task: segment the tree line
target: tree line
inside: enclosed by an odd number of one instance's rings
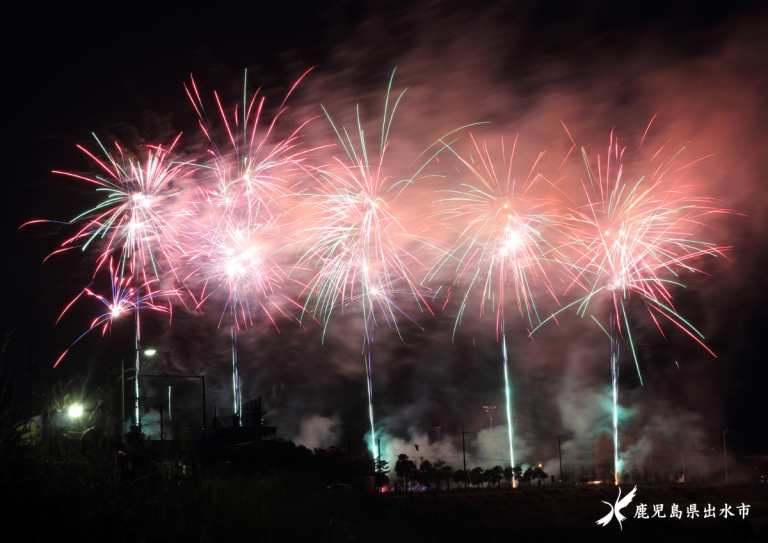
[[[540,484],[549,477],[541,465],[524,468],[520,466],[503,468],[499,465],[486,469],[478,466],[471,469],[455,469],[443,460],[438,460],[433,463],[421,456],[418,465],[405,454],[400,454],[394,468],[398,480],[395,484],[395,492],[412,490],[415,484],[427,490],[439,490],[444,482],[447,490],[451,490],[451,483],[455,484],[457,488],[466,488],[470,485],[477,487],[486,486],[490,489],[495,485],[501,489],[501,480],[506,481],[511,487],[513,479],[520,484],[524,483],[530,485],[534,481]]]

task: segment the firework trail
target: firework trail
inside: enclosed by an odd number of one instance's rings
[[[335,157],[330,166],[310,169],[320,187],[314,192],[306,192],[306,205],[310,210],[303,230],[306,241],[301,245],[298,265],[315,272],[306,289],[305,310],[315,316],[326,329],[334,309],[347,307],[354,303],[360,304],[364,327],[363,354],[366,373],[372,453],[377,458],[377,446],[373,410],[371,354],[375,329],[382,320],[399,332],[398,321],[407,316],[396,303],[399,296],[414,297],[421,309],[431,311],[425,299],[425,290],[418,285],[407,261],[419,264],[405,246],[412,240],[401,219],[392,212],[396,199],[415,177],[396,182],[382,172],[392,120],[403,91],[389,111],[393,72],[387,91],[378,153],[369,151],[357,109],[358,136],[355,142],[344,127],[339,130],[325,112],[347,157]]]
[[[573,285],[578,285],[587,290],[586,295],[560,310],[575,306],[579,315],[585,316],[593,299],[607,296],[611,302],[608,329],[590,314],[610,339],[613,413],[612,420],[615,483],[619,481],[618,458],[618,389],[620,342],[627,338],[641,384],[642,378],[627,314],[628,304],[633,293],[644,304],[657,327],[663,333],[657,317],[669,320],[713,354],[703,342],[704,336],[676,312],[669,289],[673,286],[683,287],[681,272],[696,272],[690,261],[702,256],[719,256],[727,248],[694,238],[693,230],[702,226],[705,216],[728,211],[710,206],[712,199],[687,195],[693,188],[682,183],[691,163],[679,165],[680,151],[667,158],[659,158],[660,150],[651,158],[651,175],[634,176],[625,172],[624,157],[626,148],[620,147],[612,132],[606,159],[598,156],[596,168],[589,162],[585,149],[580,149],[589,182],[580,181],[587,204],[570,210],[566,220],[575,243],[570,246],[576,251],[572,258]]]
[[[501,139],[501,165],[495,162],[485,142],[481,145],[471,137],[478,160],[471,162],[461,157],[450,145],[446,144],[468,171],[468,179],[455,190],[445,190],[446,197],[438,201],[450,207],[432,215],[455,236],[455,242],[442,252],[426,278],[431,279],[444,268],[455,274],[454,285],[463,282],[467,285],[455,322],[454,335],[474,292],[480,293],[480,315],[489,311],[495,313],[497,341],[501,336],[510,462],[515,467],[513,443],[514,437],[513,400],[506,343],[507,317],[507,298],[512,296],[522,317],[531,327],[540,321],[533,298],[533,290],[540,284],[556,299],[546,272],[547,265],[562,259],[555,244],[561,236],[561,220],[554,207],[556,201],[539,195],[556,185],[536,171],[544,152],[540,153],[524,179],[513,176],[513,169],[517,137],[508,155]]]
[[[247,70],[244,77],[242,110],[239,104],[234,107],[230,119],[217,93],[213,95],[227,136],[219,141],[208,117],[195,82],[191,79],[191,90],[185,86],[189,98],[199,117],[199,124],[210,145],[208,152],[210,163],[199,170],[204,178],[198,191],[197,220],[188,233],[191,237],[187,264],[194,270],[195,282],[203,284],[198,303],[198,307],[215,291],[224,286],[229,293],[221,318],[229,308],[234,412],[242,419],[242,389],[237,360],[237,330],[251,326],[251,305],[255,304],[275,323],[265,304],[275,290],[283,286],[285,276],[272,258],[278,234],[277,222],[282,214],[277,200],[293,195],[293,188],[286,180],[295,173],[304,173],[301,164],[312,150],[299,147],[299,132],[307,123],[302,124],[287,138],[273,142],[276,122],[285,110],[285,102],[306,73],[293,85],[272,121],[263,133],[259,130],[265,100],[256,93],[248,99]]]

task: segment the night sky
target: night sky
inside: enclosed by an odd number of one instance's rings
[[[396,66],[395,90],[408,88],[393,126],[394,157],[409,162],[440,135],[466,123],[490,121],[473,133],[490,141],[519,134],[525,150],[544,149],[561,158],[570,145],[560,121],[593,153],[604,152],[611,129],[632,146],[657,112],[649,145],[671,140],[692,157],[715,156],[695,172],[697,183],[734,213],[716,219],[707,237],[731,248],[723,258],[701,262],[703,272],[687,280],[688,289],[674,292],[679,310],[703,332],[716,360],[681,332],[661,337],[638,310],[638,342],[645,383],[641,388],[630,358],[622,358],[621,402],[627,413],[623,432],[657,431],[668,442],[690,448],[694,439],[716,444],[727,425],[734,448],[768,454],[764,400],[768,373],[765,271],[768,267],[768,206],[765,153],[768,148],[768,18],[760,2],[471,2],[332,2],[253,2],[249,8],[209,4],[204,10],[120,3],[92,10],[61,3],[53,7],[16,7],[5,16],[3,169],[2,228],[2,331],[13,331],[4,367],[26,384],[102,373],[131,347],[131,329],[118,327],[104,339],[95,331],[54,371],[52,364],[94,317],[84,307],[55,322],[64,307],[91,280],[92,264],[73,252],[41,263],[74,230],[57,224],[17,228],[33,219],[69,220],[99,199],[86,184],[51,174],[51,170],[92,173],[92,164],[75,146],[95,147],[91,134],[137,146],[166,141],[182,131],[182,148],[191,154],[203,146],[195,113],[182,87],[191,74],[209,96],[215,89],[227,99],[240,100],[245,68],[253,91],[261,85],[269,108],[276,108],[297,78],[314,66],[289,103],[286,125],[321,114],[320,102],[343,118],[360,102],[367,120],[377,125],[389,75]],[[498,404],[498,425],[504,425],[500,353],[490,317],[463,324],[451,343],[456,307],[404,328],[402,341],[386,328],[377,337],[374,370],[374,391],[379,428],[397,445],[433,442],[435,425],[460,446],[459,427],[477,434],[488,422],[482,405]],[[241,356],[247,400],[262,395],[280,435],[314,447],[338,444],[343,422],[359,427],[358,446],[362,449],[367,407],[359,332],[349,315],[332,323],[323,346],[320,326],[258,325],[244,337]],[[511,346],[522,435],[548,459],[562,432],[586,443],[608,428],[604,400],[610,381],[607,346],[593,322],[572,316],[528,341],[523,327]],[[206,374],[210,382],[209,405],[228,405],[227,343],[215,309],[203,318],[178,310],[170,330],[165,320],[150,318],[145,339],[165,352],[152,368]],[[307,132],[322,138],[328,127],[317,118]],[[18,393],[43,390],[31,384]]]

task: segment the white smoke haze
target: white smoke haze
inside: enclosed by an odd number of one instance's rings
[[[324,417],[316,415],[302,421],[300,427],[300,433],[292,437],[286,436],[299,446],[303,446],[311,450],[317,448],[327,448],[337,444],[341,434],[341,425],[340,420],[337,416],[331,417]]]

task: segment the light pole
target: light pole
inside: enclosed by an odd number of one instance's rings
[[[489,413],[490,420],[491,438],[491,444],[490,451],[492,458],[494,454],[493,442],[494,438],[492,430],[493,430],[493,414],[497,406],[483,406],[485,410]]]
[[[727,460],[726,439],[726,434],[731,433],[733,432],[731,431],[730,431],[726,428],[723,432],[724,451],[724,455],[725,477],[725,483],[728,484],[728,477]]]
[[[565,485],[564,484],[563,475],[562,463],[561,446],[561,441],[560,443],[561,438],[566,437],[564,436],[559,435],[557,436],[558,440],[558,446],[559,458],[560,466],[561,486]]]
[[[439,443],[440,439],[440,433],[441,427],[439,426],[437,426],[433,428],[436,432],[437,434],[437,440]]]
[[[121,357],[121,415],[122,423],[126,422],[125,421],[125,373],[124,362],[125,356],[131,353],[136,353],[137,358],[142,354],[141,349],[136,348],[125,351]],[[141,427],[139,413],[139,385],[138,383],[139,375],[137,371],[136,376],[136,395],[135,402],[136,422],[136,426],[140,428]],[[148,357],[151,357],[155,355],[157,351],[151,347],[143,351],[143,354]]]
[[[496,408],[496,406],[483,406],[485,410],[489,413],[490,421],[490,428],[492,431],[493,427],[493,415],[494,411]]]

